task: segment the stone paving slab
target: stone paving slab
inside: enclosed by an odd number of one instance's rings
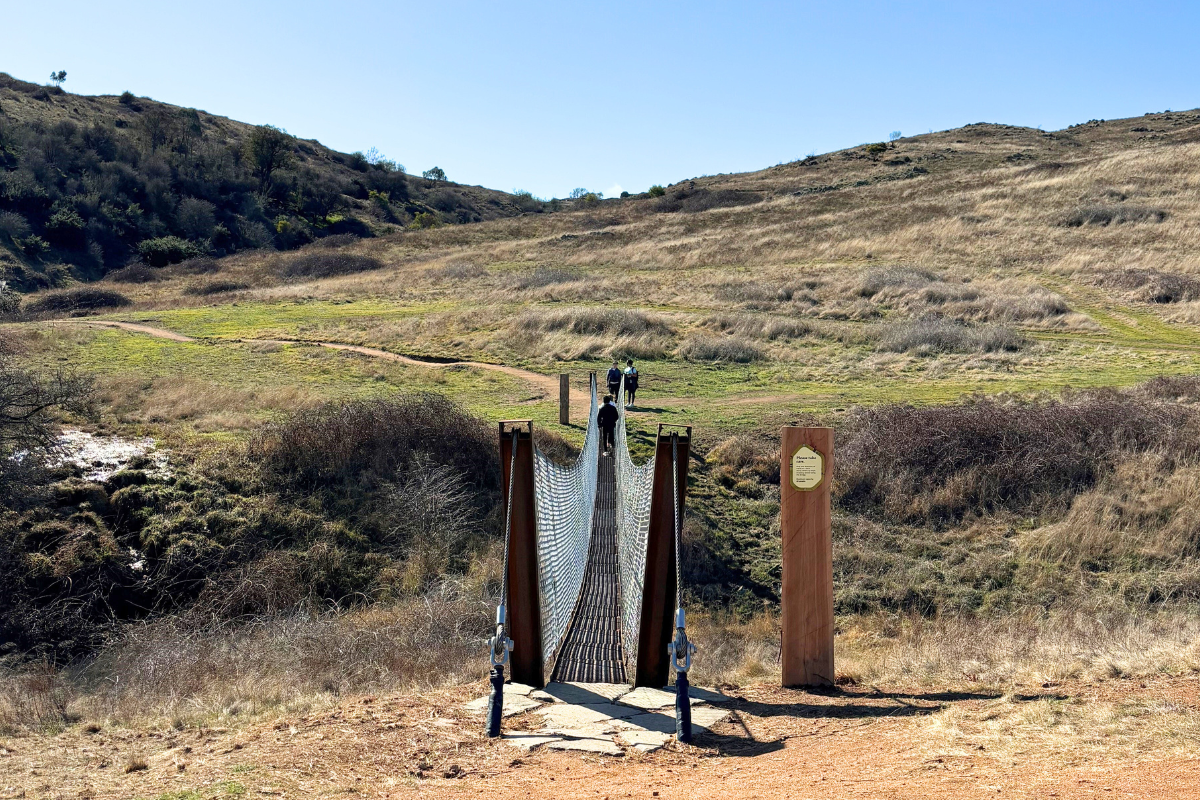
[[[674,705],[676,696],[673,689],[663,690],[646,687],[639,687],[620,697],[617,702],[621,704],[646,710],[654,710]]]
[[[575,727],[594,724],[632,716],[640,711],[635,708],[608,703],[602,704],[563,704],[544,705],[537,711],[545,718],[545,727]]]
[[[624,684],[586,683],[550,683],[542,690],[534,690],[529,696],[540,701],[573,704],[594,704],[614,701],[618,698],[630,692],[631,687]]]
[[[511,694],[505,690],[502,715],[507,717],[522,713],[542,706],[541,702],[530,698]],[[488,706],[489,697],[485,696],[464,704],[464,708],[474,713],[485,714]]]
[[[560,741],[560,737],[552,735],[547,735],[539,733],[531,733],[519,731],[515,732],[502,734],[502,739],[507,742],[523,750],[531,750],[541,745]]]
[[[535,691],[533,687],[522,683],[514,682],[505,683],[504,690],[506,695],[511,694],[519,696],[529,696],[531,692]]]
[[[654,731],[640,730],[618,732],[617,738],[620,742],[643,753],[652,752],[664,746],[666,742],[672,738],[671,734]]]
[[[624,750],[611,739],[588,738],[586,739],[563,739],[555,742],[551,742],[545,745],[551,749],[581,751],[616,756],[624,755]]]

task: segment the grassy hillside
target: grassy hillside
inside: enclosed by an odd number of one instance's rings
[[[341,234],[366,237],[403,227],[474,222],[542,210],[542,204],[526,197],[448,182],[406,176],[400,166],[377,155],[345,154],[277,131],[132,95],[88,97],[21,81],[0,72],[0,279],[25,289],[57,285],[70,278],[88,280],[135,262],[158,266],[201,255],[220,256],[248,249],[291,249],[318,238]]]
[[[393,486],[418,478],[409,461],[389,462],[358,437],[366,455],[319,497],[255,451],[340,410],[355,420],[380,420],[370,402],[432,391],[458,402],[476,421],[526,417],[578,444],[583,422],[559,429],[554,399],[534,377],[570,371],[578,385],[611,357],[635,357],[643,367],[633,442],[643,454],[657,421],[693,423],[698,435],[687,526],[687,581],[693,602],[746,614],[775,602],[778,577],[777,426],[806,420],[837,426],[835,545],[839,614],[998,615],[1054,610],[1112,614],[1200,600],[1200,534],[1188,501],[1198,473],[1197,372],[1200,367],[1200,266],[1197,251],[1200,114],[1188,112],[1088,123],[1055,133],[988,124],[858,147],[748,174],[700,177],[624,200],[579,199],[559,213],[490,219],[473,225],[397,230],[368,239],[327,238],[286,253],[252,249],[109,277],[97,285],[40,292],[26,299],[22,320],[4,327],[34,364],[73,366],[96,376],[101,408],[96,430],[153,436],[174,453],[178,476],[165,488],[102,485],[101,511],[82,507],[78,488],[61,507],[77,537],[25,534],[22,543],[46,558],[29,594],[89,585],[74,570],[93,564],[75,543],[85,530],[118,565],[147,554],[160,586],[187,586],[170,599],[221,598],[235,585],[268,587],[240,598],[229,614],[270,612],[305,599],[331,605],[429,592],[435,575],[449,575],[467,594],[493,591],[496,566],[492,488],[473,496],[477,532],[430,551],[412,545],[422,537],[388,538]],[[175,340],[88,323],[115,320],[173,332]],[[341,443],[306,434],[316,463]],[[34,531],[47,520],[10,516],[10,530]],[[358,345],[384,352],[334,350],[317,343]],[[454,361],[519,367],[531,375]],[[98,317],[73,320],[89,304]]]

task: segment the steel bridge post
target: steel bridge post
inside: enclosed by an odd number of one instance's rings
[[[502,493],[505,515],[510,494],[512,503],[507,562],[508,594],[507,602],[508,634],[514,644],[510,659],[511,680],[540,688],[544,685],[543,652],[538,567],[534,489],[534,458],[531,420],[507,420],[499,422],[502,475]],[[515,461],[512,456],[514,427],[518,430]]]
[[[664,687],[668,684],[671,661],[667,648],[674,634],[677,584],[676,580],[675,507],[671,433],[664,433],[664,428],[679,428],[677,471],[679,513],[681,520],[685,501],[690,448],[691,426],[660,425],[657,437],[642,603],[634,686]]]

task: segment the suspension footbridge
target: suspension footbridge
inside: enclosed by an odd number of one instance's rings
[[[584,446],[572,466],[557,465],[536,446],[530,420],[500,422],[500,438],[504,496],[505,560],[502,595],[492,647],[493,713],[489,713],[489,734],[498,735],[505,664],[514,682],[542,687],[548,674],[554,682],[611,683],[660,688],[668,683],[672,666],[686,718],[687,673],[693,648],[686,640],[680,581],[680,540],[691,428],[659,425],[654,454],[639,466],[630,458],[623,390],[617,398],[618,418],[612,451],[601,452],[595,375],[590,381],[590,408]]]

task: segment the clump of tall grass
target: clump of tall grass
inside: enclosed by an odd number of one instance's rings
[[[1163,209],[1136,205],[1118,204],[1110,205],[1092,204],[1078,207],[1062,217],[1059,224],[1065,227],[1080,227],[1088,225],[1107,226],[1113,224],[1121,224],[1139,222],[1147,222],[1162,223],[1169,214]]]
[[[556,284],[572,282],[582,278],[579,273],[559,268],[540,266],[531,271],[515,277],[511,282],[512,288],[520,290],[536,289]]]
[[[1024,347],[1028,341],[1020,333],[1004,326],[990,325],[976,327],[968,326],[954,320],[939,318],[927,318],[890,323],[884,326],[877,346],[879,350],[919,354],[1017,351]]]
[[[861,297],[873,297],[888,288],[903,287],[921,287],[937,280],[937,276],[926,270],[897,266],[890,266],[869,269],[861,277],[856,288],[856,293]]]
[[[765,359],[766,354],[759,346],[744,338],[736,336],[721,337],[705,335],[692,335],[678,347],[678,356],[688,361],[705,362],[749,363]]]
[[[54,313],[69,312],[74,313],[128,306],[132,301],[127,297],[115,291],[90,287],[79,287],[49,293],[36,297],[25,304],[24,310],[30,313]]]
[[[780,339],[797,339],[808,335],[814,331],[815,327],[811,321],[789,317],[775,316],[763,316],[744,314],[720,314],[707,317],[701,323],[704,327],[721,333],[741,335],[753,339],[762,339],[772,341]]]
[[[1200,279],[1184,274],[1154,269],[1129,268],[1102,275],[1099,281],[1101,285],[1127,290],[1135,290],[1138,299],[1148,302],[1164,304],[1186,302],[1200,299]]]
[[[516,327],[528,331],[563,331],[580,335],[595,335],[622,336],[648,334],[670,335],[672,331],[666,320],[659,316],[632,309],[597,307],[581,307],[549,311],[531,310],[522,314],[515,322]]]

